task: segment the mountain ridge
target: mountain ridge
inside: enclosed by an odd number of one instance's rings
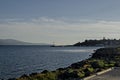
[[[41,43],[32,43],[23,41],[12,39],[0,39],[0,45],[49,45],[51,44]]]

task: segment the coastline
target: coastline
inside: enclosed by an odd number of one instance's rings
[[[69,66],[65,68],[61,68],[57,69],[54,71],[50,71],[44,70],[43,72],[39,73],[32,73],[28,75],[25,74],[18,78],[12,78],[7,80],[73,80],[73,79],[75,80],[80,79],[78,80],[82,79],[87,78],[85,77],[91,76],[99,72],[103,71],[112,67],[116,67],[115,66],[119,67],[119,63],[110,60],[116,59],[115,60],[117,59],[117,61],[119,57],[116,58],[116,56],[120,55],[116,53],[120,52],[119,51],[119,48],[101,48],[97,50],[96,51],[96,52],[92,54],[94,55],[90,56],[92,57],[85,60],[75,63],[74,63]],[[115,55],[115,56],[113,59],[113,55]],[[112,51],[112,53],[108,53],[110,52]],[[99,56],[99,57],[96,56],[100,55]],[[100,53],[102,52],[103,54]],[[107,59],[106,57],[107,54]]]

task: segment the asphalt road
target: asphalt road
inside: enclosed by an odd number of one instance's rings
[[[120,67],[118,67],[113,69],[112,70],[101,75],[98,75],[88,80],[120,80]]]

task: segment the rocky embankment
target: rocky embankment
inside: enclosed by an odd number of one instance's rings
[[[87,77],[96,73],[107,69],[111,67],[120,67],[120,48],[118,47],[116,48],[102,48],[95,51],[91,57],[91,58],[84,60],[80,62],[74,63],[69,66],[65,68],[60,68],[54,71],[52,71],[44,70],[43,72],[39,73],[32,73],[28,75],[25,74],[18,78],[12,78],[8,80],[79,80],[85,77]]]

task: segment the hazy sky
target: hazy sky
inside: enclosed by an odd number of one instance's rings
[[[31,42],[42,43],[50,43],[55,42],[55,44],[71,44],[75,43],[79,41],[82,41],[86,39],[100,39],[104,37],[109,38],[115,38],[119,39],[120,37],[120,0],[0,0],[0,39],[14,39]]]

